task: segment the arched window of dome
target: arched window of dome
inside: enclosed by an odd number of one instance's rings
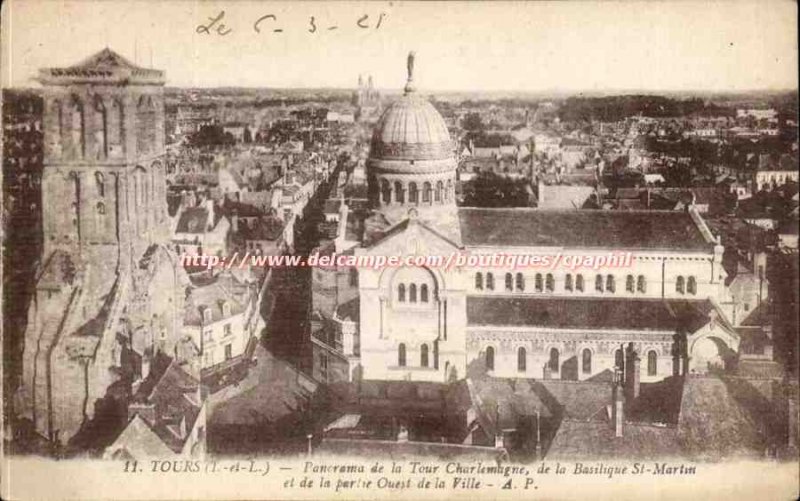
[[[409,302],[414,303],[418,302],[417,301],[417,289],[416,284],[412,283],[409,287]]]
[[[554,278],[552,274],[548,273],[546,276],[546,281],[545,285],[546,291],[551,292],[553,292],[555,287]]]
[[[485,355],[485,359],[486,369],[489,371],[493,371],[495,366],[495,351],[494,347],[490,346],[486,350]]]
[[[404,343],[400,343],[398,347],[398,366],[403,367],[407,366],[406,365],[406,347]]]
[[[519,291],[524,291],[525,289],[525,284],[524,277],[522,273],[517,273],[516,276],[516,289]]]
[[[525,347],[518,347],[517,358],[518,372],[525,372],[527,368],[527,355]]]
[[[626,291],[629,292],[633,293],[634,291],[634,279],[633,275],[628,274],[626,278]]]
[[[696,280],[694,276],[689,276],[687,282],[687,293],[690,294],[695,295],[697,292],[697,287]]]
[[[683,294],[685,291],[685,284],[684,277],[682,276],[678,276],[676,280],[676,282],[675,289],[677,293]]]
[[[505,276],[505,287],[506,291],[512,291],[513,289],[513,277],[511,273],[506,273]]]
[[[592,370],[592,354],[590,349],[586,348],[582,352],[582,372],[585,374],[591,374]]]
[[[487,290],[494,290],[494,277],[492,273],[487,273],[486,276],[486,286]]]
[[[450,201],[452,199],[453,195],[453,185],[452,180],[448,180],[446,184],[445,195],[445,199],[446,201]]]
[[[575,287],[576,291],[581,292],[585,291],[584,290],[584,280],[582,274],[577,274],[575,278]]]
[[[654,350],[648,351],[647,360],[647,372],[648,376],[657,376],[657,354]]]
[[[420,302],[427,303],[429,300],[429,292],[428,285],[423,283],[420,287]]]
[[[565,277],[564,287],[565,291],[572,291],[573,289],[573,279],[572,275],[568,273]]]
[[[430,182],[424,182],[423,185],[422,202],[425,203],[430,203],[431,201],[431,191],[432,191]]]
[[[420,366],[423,367],[428,367],[429,365],[429,349],[427,344],[422,344],[420,348]]]
[[[391,203],[391,188],[390,183],[386,180],[381,180],[381,189],[382,201],[386,204]]]
[[[548,365],[551,372],[556,373],[559,371],[560,362],[559,361],[559,352],[557,348],[554,347],[550,349],[549,356]]]
[[[436,202],[441,202],[443,198],[443,192],[444,186],[442,181],[437,181],[436,185],[435,196],[434,198]]]
[[[541,274],[537,273],[535,276],[535,291],[538,292],[542,292],[543,290],[543,278]]]
[[[645,275],[639,275],[637,281],[637,291],[643,293],[647,292],[646,291],[646,280],[644,276]]]
[[[401,283],[401,284],[398,285],[397,292],[397,296],[398,302],[405,302],[406,298],[406,290],[405,285]]]
[[[603,287],[603,276],[599,274],[597,274],[595,280],[595,290],[598,292],[603,292],[604,288]]]
[[[395,198],[396,202],[400,203],[404,203],[404,191],[402,183],[398,181],[397,180],[394,184]]]
[[[419,199],[418,190],[416,182],[410,182],[408,186],[408,199],[409,203],[418,203]]]
[[[483,290],[483,277],[482,273],[478,272],[475,275],[475,288],[479,290]]]
[[[606,291],[613,293],[615,292],[615,278],[613,275],[609,274],[606,278]]]

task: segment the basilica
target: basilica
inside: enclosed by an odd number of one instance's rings
[[[338,303],[327,319],[335,332],[328,350],[319,350],[317,364],[329,369],[331,357],[344,366],[339,375],[344,380],[455,382],[476,372],[502,378],[528,378],[582,381],[633,369],[642,382],[656,382],[673,375],[700,374],[735,363],[740,344],[722,262],[723,247],[693,205],[682,211],[548,210],[525,208],[490,209],[457,207],[455,192],[457,169],[456,149],[442,115],[415,89],[413,53],[408,59],[408,79],[403,95],[387,107],[374,129],[367,162],[368,198],[366,209],[342,204],[335,250],[361,256],[478,254],[560,255],[588,258],[614,252],[631,253],[630,266],[597,268],[531,267],[513,269],[455,267],[451,269],[418,267],[348,270],[346,286],[337,288]],[[316,290],[326,278],[322,272],[315,272]]]

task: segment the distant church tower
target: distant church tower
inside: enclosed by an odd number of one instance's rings
[[[48,194],[43,203],[44,249],[45,257],[58,248],[90,258],[96,249],[105,254],[115,246],[123,256],[138,255],[150,244],[166,238],[166,202],[164,165],[160,159],[164,152],[164,124],[163,72],[137,67],[108,48],[79,64],[66,68],[41,69],[39,80],[44,86],[45,153],[42,192]]]

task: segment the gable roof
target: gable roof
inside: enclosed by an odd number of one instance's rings
[[[689,213],[672,211],[624,211],[507,209],[459,208],[459,216],[462,240],[465,246],[545,246],[575,248],[590,248],[697,251],[710,250],[711,246],[706,240]]]
[[[542,327],[573,329],[664,331],[675,332],[682,327],[691,333],[710,322],[709,313],[714,307],[706,300],[689,300],[650,298],[543,297],[493,296],[468,296],[467,301],[467,323],[469,327],[488,326]]]

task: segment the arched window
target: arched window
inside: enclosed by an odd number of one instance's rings
[[[442,181],[437,181],[436,183],[436,187],[434,195],[434,199],[437,203],[442,201],[443,193],[443,185]]]
[[[527,357],[526,350],[523,346],[518,348],[517,358],[518,372],[525,372],[527,364]]]
[[[85,129],[84,110],[83,105],[77,96],[73,96],[70,109],[70,125],[69,123],[74,158],[83,158],[85,155]]]
[[[522,273],[517,273],[516,276],[516,289],[520,291],[524,291],[525,288],[524,277]]]
[[[401,182],[398,181],[394,183],[395,198],[396,202],[400,203],[404,203],[404,191],[403,186]]]
[[[413,303],[417,302],[417,289],[416,284],[412,283],[409,287],[409,302]]]
[[[423,367],[428,367],[429,363],[429,352],[428,345],[426,344],[422,344],[420,350],[420,366]]]
[[[690,294],[695,295],[697,292],[697,287],[696,280],[694,276],[689,276],[687,282],[687,293]]]
[[[487,290],[494,290],[494,278],[492,273],[487,273],[486,278],[486,286]]]
[[[406,348],[405,344],[401,343],[398,347],[398,366],[403,367],[407,366],[406,365]]]
[[[430,182],[424,182],[423,185],[422,202],[425,203],[430,203],[431,201],[431,192],[432,190]]]
[[[398,293],[397,297],[399,302],[405,302],[406,298],[406,289],[404,284],[399,284],[398,286],[397,293]]]
[[[546,276],[546,280],[545,287],[548,292],[550,292],[554,291],[555,286],[554,279],[553,275],[549,273]]]
[[[417,203],[419,202],[418,197],[418,193],[417,184],[414,182],[410,182],[408,188],[408,198],[410,203]]]
[[[576,291],[581,292],[585,291],[584,290],[584,280],[582,275],[581,274],[577,274],[575,280],[575,287]]]
[[[626,291],[629,292],[633,293],[634,291],[634,277],[631,275],[627,275],[626,280]]]
[[[97,158],[106,158],[108,155],[108,119],[105,106],[100,96],[95,96],[94,103],[95,122],[94,126],[96,127],[94,134],[95,147],[97,148]]]
[[[573,289],[573,278],[571,274],[566,274],[565,278],[564,287],[565,291],[572,291]]]
[[[637,281],[637,291],[640,292],[645,293],[646,291],[646,280],[644,276],[645,275],[639,275]]]
[[[537,273],[535,276],[535,291],[538,292],[542,292],[543,290],[543,279],[541,274]]]
[[[493,347],[489,346],[486,350],[485,356],[486,370],[493,371],[495,366],[494,361],[495,363],[495,351]]]
[[[549,355],[548,365],[551,372],[558,372],[559,368],[559,351],[555,348],[551,348]]]
[[[387,204],[391,202],[391,187],[388,181],[382,179],[381,184],[382,201]]]
[[[96,206],[97,212],[100,215],[105,215],[106,213],[105,204],[102,202],[98,202]]]
[[[423,283],[420,287],[420,301],[426,304],[429,300],[429,294],[428,285]]]
[[[598,292],[603,292],[604,288],[603,287],[603,279],[602,275],[598,274],[596,275],[595,284],[595,290]]]
[[[479,272],[475,274],[475,288],[479,290],[483,290],[483,275]]]
[[[615,367],[616,367],[621,370],[624,369],[624,354],[622,349],[617,349],[615,352]]]
[[[684,277],[682,276],[678,276],[676,280],[676,284],[675,288],[677,293],[683,294],[685,290],[685,286]]]
[[[609,292],[615,292],[615,278],[613,275],[609,274],[606,279],[606,290]]]
[[[95,175],[96,192],[98,197],[105,197],[105,183],[103,174],[100,172],[96,172]]]
[[[512,291],[513,289],[513,277],[511,273],[506,273],[505,276],[505,287],[506,291]]]
[[[648,352],[647,359],[647,372],[648,376],[655,376],[657,373],[657,353],[652,350]]]
[[[123,128],[124,120],[124,114],[121,102],[114,98],[111,106],[111,110],[108,122],[108,133],[107,137],[109,148],[109,156],[115,156],[121,155],[124,151],[124,132]]]
[[[591,374],[592,370],[592,354],[590,349],[585,348],[582,353],[582,372],[585,374]]]

